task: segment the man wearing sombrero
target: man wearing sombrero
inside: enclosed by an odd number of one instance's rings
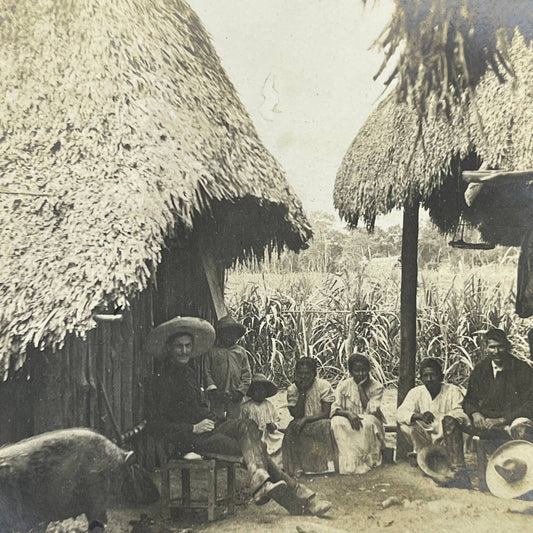
[[[177,317],[155,328],[148,336],[146,350],[154,357],[162,360],[161,371],[155,376],[151,385],[151,401],[147,407],[147,428],[163,446],[173,445],[175,454],[181,456],[191,451],[202,454],[242,455],[250,476],[250,482],[255,504],[262,504],[273,499],[293,514],[307,514],[323,515],[332,505],[317,498],[311,490],[288,477],[270,461],[261,442],[261,434],[256,423],[251,420],[232,419],[216,425],[217,417],[202,404],[200,389],[194,369],[189,364],[190,360],[203,354],[212,348],[215,338],[214,329],[207,321],[192,317]]]
[[[211,410],[222,417],[231,418],[239,418],[241,404],[251,382],[251,372],[247,354],[243,347],[236,345],[237,340],[243,336],[246,330],[244,326],[228,314],[219,320],[216,325],[216,338],[215,345],[207,354],[205,367],[206,377],[206,384]]]

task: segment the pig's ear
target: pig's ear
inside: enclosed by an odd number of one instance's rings
[[[133,464],[136,463],[136,459],[135,454],[133,451],[128,451],[130,452],[127,452],[124,458],[124,461],[127,466],[128,464],[128,466]]]

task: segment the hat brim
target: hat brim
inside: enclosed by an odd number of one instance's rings
[[[270,397],[275,395],[278,391],[278,387],[272,382],[268,380],[262,380],[258,381],[253,381],[250,385],[248,389],[247,395],[250,396],[251,393],[255,387],[259,385],[263,385],[266,387],[266,391],[267,391],[266,397]]]
[[[193,349],[190,357],[197,357],[206,353],[213,347],[215,340],[215,331],[212,325],[206,320],[196,317],[176,317],[166,322],[161,324],[152,330],[147,337],[146,344],[146,349],[147,353],[157,359],[163,359],[167,355],[166,347],[166,343],[169,337],[179,333],[189,334],[193,339]]]
[[[434,445],[425,447],[417,453],[417,464],[424,473],[440,484],[446,484],[453,480],[454,475],[451,466],[449,458],[446,451],[442,446]],[[438,470],[435,468],[435,463],[439,462],[442,468]]]
[[[486,483],[491,493],[499,498],[512,499],[520,497],[533,490],[533,444],[527,441],[521,440],[512,440],[503,444],[493,453],[488,462],[486,473]],[[518,457],[527,463],[527,468],[526,473],[523,478],[513,483],[506,481],[496,470],[495,465],[503,463],[508,459],[513,459]]]

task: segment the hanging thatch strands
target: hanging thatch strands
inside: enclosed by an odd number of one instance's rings
[[[461,172],[477,170],[482,161],[490,168],[502,169],[498,172],[522,172],[533,167],[533,137],[530,132],[533,121],[533,45],[516,32],[509,51],[515,70],[515,77],[508,76],[509,83],[501,84],[494,72],[487,72],[477,84],[474,101],[467,106],[452,106],[448,117],[430,112],[420,130],[420,119],[415,107],[398,103],[392,95],[380,104],[362,127],[346,154],[337,175],[334,194],[335,205],[342,217],[351,224],[357,224],[360,217],[371,227],[376,216],[404,206],[406,202],[419,200],[442,231],[450,233],[456,229],[462,216],[467,223],[478,228],[484,240],[496,244],[519,245],[528,220],[533,219],[533,187],[523,180],[505,187],[483,187],[472,206],[468,208],[463,195],[468,185],[461,178]],[[484,124],[482,130],[476,116],[478,112]]]
[[[216,236],[216,259],[226,263],[286,247],[298,251],[312,234],[300,203],[272,155],[264,148],[197,15],[181,0],[3,0],[0,5],[0,122],[3,135],[0,144],[0,173],[5,190],[36,190],[55,197],[53,201],[31,196],[0,195],[0,377],[22,366],[27,346],[61,346],[68,332],[83,335],[96,325],[93,318],[94,309],[127,309],[131,297],[144,289],[159,264],[166,239],[191,244],[192,232],[201,219]]]
[[[394,12],[389,23],[376,42],[383,48],[385,58],[377,76],[381,74],[388,64],[394,63],[392,74],[385,82],[388,86],[394,83],[396,98],[401,103],[411,102],[421,118],[430,116],[432,100],[438,113],[447,114],[470,98],[483,75],[491,70],[502,83],[508,76],[513,77],[518,66],[508,48],[516,27],[529,45],[533,36],[533,3],[529,0],[514,0],[510,10],[508,0],[396,0]]]

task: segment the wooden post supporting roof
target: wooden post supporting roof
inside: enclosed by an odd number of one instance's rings
[[[401,339],[398,390],[398,406],[403,401],[408,392],[415,384],[416,360],[416,321],[417,275],[418,266],[417,261],[419,222],[418,218],[419,210],[419,203],[417,202],[404,206],[403,221],[401,260],[402,265],[401,286],[400,333]],[[397,436],[397,447],[396,458],[405,458],[410,447],[399,430]]]

